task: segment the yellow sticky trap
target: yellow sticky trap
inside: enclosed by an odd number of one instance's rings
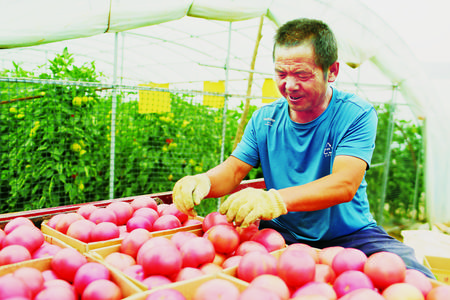
[[[138,112],[142,114],[149,113],[165,113],[171,111],[171,101],[169,92],[155,91],[143,90],[139,90],[139,99]],[[139,84],[139,86],[162,88],[169,89],[169,83],[160,84],[154,83],[150,83],[148,84]]]
[[[225,82],[223,81],[211,82],[213,81],[204,81],[203,89],[205,92],[222,94],[225,93]],[[223,108],[224,106],[225,98],[222,96],[204,95],[203,98],[203,105],[204,105],[216,108]]]
[[[270,103],[274,101],[276,99],[265,98],[266,97],[277,98],[277,99],[281,97],[281,95],[276,84],[274,80],[270,78],[266,78],[264,81],[262,89],[262,97],[263,95],[262,103]]]

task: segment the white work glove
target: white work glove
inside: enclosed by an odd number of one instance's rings
[[[266,220],[270,220],[287,213],[287,208],[280,194],[277,190],[273,189],[266,191],[262,189],[246,188],[229,196],[222,204],[219,209],[219,213],[226,214],[228,222],[234,222],[238,226],[245,228],[259,219]]]
[[[182,212],[189,215],[194,216],[196,215],[194,208],[195,205],[199,205],[205,196],[209,193],[211,185],[210,179],[205,173],[191,176],[186,176],[177,181],[173,189],[172,200],[176,207]]]

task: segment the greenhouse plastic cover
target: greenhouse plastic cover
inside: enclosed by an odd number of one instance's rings
[[[443,100],[441,91],[435,88],[408,47],[394,30],[387,25],[379,16],[358,0],[166,0],[63,0],[17,1],[0,0],[0,49],[0,56],[13,57],[11,49],[25,54],[27,49],[35,47],[42,52],[48,51],[53,46],[62,46],[61,41],[73,41],[74,48],[101,63],[115,51],[110,38],[117,32],[126,33],[122,41],[131,55],[127,55],[127,67],[120,71],[123,77],[143,82],[190,82],[205,80],[224,80],[224,67],[228,56],[232,61],[229,66],[239,69],[249,69],[248,62],[252,55],[255,36],[247,30],[247,22],[257,23],[262,15],[271,22],[264,22],[263,38],[255,69],[267,76],[272,70],[271,62],[272,38],[275,28],[289,20],[301,17],[322,19],[330,25],[338,38],[341,69],[348,65],[362,70],[371,64],[380,73],[385,81],[397,86],[402,96],[409,105],[416,117],[426,121],[426,184],[428,216],[432,222],[450,222],[450,158],[446,144],[450,139],[450,126],[448,120],[449,104]],[[243,72],[227,73],[231,80],[244,77]],[[167,53],[168,59],[153,59],[162,53]],[[247,42],[234,40],[236,36],[247,37]],[[234,37],[228,40],[229,25]],[[230,56],[227,50],[231,43],[232,48]],[[204,42],[208,34],[212,40]],[[34,54],[29,54],[29,59],[33,59]],[[181,46],[177,52],[171,50]],[[193,34],[201,31],[202,35]],[[111,73],[113,68],[109,63]]]

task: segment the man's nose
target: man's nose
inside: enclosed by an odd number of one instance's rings
[[[298,89],[298,82],[294,79],[296,78],[291,77],[287,77],[286,80],[286,84],[285,86],[286,90],[294,90]]]

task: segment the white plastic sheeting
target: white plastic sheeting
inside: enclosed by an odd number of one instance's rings
[[[18,0],[14,1],[0,0],[0,48],[10,48],[25,53],[29,46],[42,45],[37,47],[42,53],[50,50],[52,45],[62,45],[60,41],[73,40],[73,47],[69,51],[80,50],[86,58],[90,57],[100,64],[104,62],[111,66],[114,36],[108,33],[123,32],[121,36],[122,62],[121,77],[142,81],[169,82],[183,82],[224,79],[224,66],[228,54],[233,61],[230,68],[247,69],[251,56],[256,35],[254,28],[261,16],[267,16],[263,31],[263,42],[259,50],[256,70],[262,70],[262,77],[271,77],[271,45],[274,28],[288,20],[300,17],[308,17],[322,19],[332,27],[338,39],[341,61],[363,69],[374,65],[387,81],[398,86],[403,98],[408,102],[416,116],[426,120],[426,185],[429,217],[432,222],[450,221],[450,162],[446,143],[450,138],[450,125],[447,121],[448,107],[440,93],[427,77],[416,59],[399,35],[395,32],[372,11],[357,0],[170,0],[79,0],[75,1],[63,0]],[[247,73],[234,71],[235,75],[231,80],[242,80],[247,77]],[[228,29],[232,29],[231,52],[228,46]],[[161,52],[170,57],[165,61],[160,58]],[[0,54],[10,54],[9,50],[0,50]],[[31,61],[34,54],[28,54]]]

